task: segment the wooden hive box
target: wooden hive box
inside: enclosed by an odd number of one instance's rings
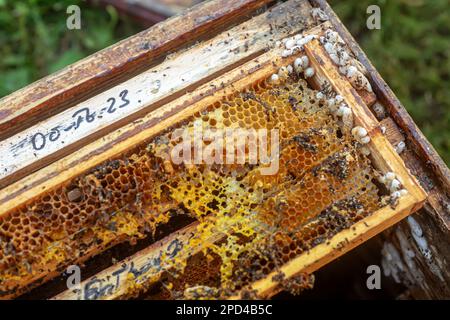
[[[69,265],[85,263],[97,266],[83,269],[83,282],[76,288],[54,287],[46,297],[60,299],[116,299],[142,295],[154,298],[178,297],[267,298],[284,289],[300,290],[308,286],[312,272],[423,207],[422,215],[430,218],[440,231],[432,234],[448,241],[448,201],[448,170],[395,97],[328,6],[324,1],[291,0],[278,4],[267,1],[211,1],[199,5],[0,100],[1,153],[0,172],[0,221],[1,256],[0,293],[3,298],[14,298],[61,275]],[[163,157],[171,147],[170,137],[178,128],[194,130],[196,121],[209,128],[273,128],[280,131],[280,171],[266,179],[259,176],[259,169],[245,164],[214,166],[180,164]],[[443,272],[424,272],[424,277],[441,277],[448,280],[444,262],[436,258],[431,262]],[[399,232],[385,234],[390,247],[403,246],[398,240]],[[121,246],[123,261],[111,261],[109,252]],[[251,261],[257,265],[251,274],[239,274]],[[400,141],[406,142],[407,150],[397,154],[396,149]],[[207,269],[221,277],[206,279]],[[137,247],[123,244],[141,238]],[[240,286],[228,285],[232,279],[242,281]],[[307,197],[319,189],[314,201]],[[220,195],[227,199],[220,205]],[[429,294],[423,288],[418,294]],[[409,226],[418,221],[409,219]]]

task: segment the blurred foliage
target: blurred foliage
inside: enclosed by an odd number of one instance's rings
[[[450,5],[448,0],[330,0],[330,4],[355,37],[383,77],[393,89],[419,126],[448,164],[450,163],[450,74]],[[65,66],[139,31],[138,27],[131,22],[119,19],[115,10],[109,6],[107,9],[95,8],[80,0],[0,0],[0,72],[3,80],[0,84],[0,97],[5,95]],[[67,7],[73,4],[81,6],[82,26],[81,30],[70,30],[66,29]],[[381,30],[370,30],[366,29],[367,7],[373,4],[380,5],[382,26]]]
[[[421,129],[446,162],[450,165],[450,22],[450,0],[356,0],[352,1],[330,0],[330,4],[361,46],[379,72],[390,86]],[[367,6],[377,4],[381,10],[381,30],[369,30],[366,26],[366,20],[369,15],[366,12]]]
[[[58,70],[88,55],[106,47],[126,37],[139,31],[130,21],[123,21],[119,19],[116,10],[112,7],[103,8],[90,6],[85,1],[77,0],[0,0],[0,73],[2,77],[0,84],[0,98],[32,82]],[[81,9],[81,30],[69,30],[66,26],[66,20],[70,15],[66,13],[67,7],[71,5],[78,5]]]

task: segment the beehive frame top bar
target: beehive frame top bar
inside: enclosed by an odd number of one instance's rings
[[[78,96],[94,89],[103,90],[108,87],[108,83],[128,73],[143,70],[156,63],[170,51],[185,47],[203,36],[207,36],[216,30],[219,31],[226,26],[242,19],[239,14],[250,14],[271,1],[264,0],[242,0],[240,1],[207,1],[187,10],[181,14],[156,25],[108,48],[98,52],[60,71],[30,85],[0,100],[0,137],[8,136],[30,124],[44,118],[40,113],[44,111],[54,114],[61,110],[60,105],[67,106],[77,100]]]

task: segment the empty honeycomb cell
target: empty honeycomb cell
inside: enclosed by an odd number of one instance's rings
[[[79,258],[96,254],[115,243],[151,235],[157,226],[168,223],[173,212],[198,220],[197,232],[181,250],[180,259],[167,260],[167,268],[172,269],[157,295],[153,292],[149,297],[194,298],[214,298],[230,296],[241,290],[246,290],[252,282],[272,272],[283,264],[328,239],[380,207],[380,192],[373,182],[374,174],[370,162],[357,150],[357,146],[350,135],[342,130],[332,114],[316,97],[316,93],[303,79],[290,78],[276,86],[264,80],[258,81],[244,90],[226,97],[112,160],[102,163],[81,175],[17,208],[0,218],[0,291],[6,292],[20,288],[30,279],[40,277],[46,272],[75,263]],[[215,131],[223,129],[275,129],[279,131],[279,169],[271,175],[263,175],[261,170],[269,166],[260,162],[249,164],[252,142],[242,145],[246,162],[202,164],[175,163],[170,154],[182,140],[183,132],[192,138],[198,128]],[[144,284],[136,285],[136,279],[130,279],[130,296],[150,286]],[[202,248],[200,253],[188,259],[190,250],[201,244]],[[214,234],[219,234],[217,243],[206,241]],[[211,142],[201,141],[202,148],[207,147]],[[213,156],[227,155],[224,150]],[[266,147],[269,151],[272,143],[269,139]]]

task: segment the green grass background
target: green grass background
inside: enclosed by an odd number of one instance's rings
[[[392,88],[422,130],[444,159],[448,165],[450,161],[450,59],[450,0],[330,0],[330,4],[354,36],[380,73]],[[119,18],[116,11],[112,8],[103,9],[88,7],[85,2],[78,0],[0,0],[0,98],[40,78],[141,30],[130,20]],[[78,4],[82,10],[82,30],[66,30],[66,7],[72,4]],[[380,5],[381,11],[381,30],[367,30],[366,25],[366,8],[372,4]]]

